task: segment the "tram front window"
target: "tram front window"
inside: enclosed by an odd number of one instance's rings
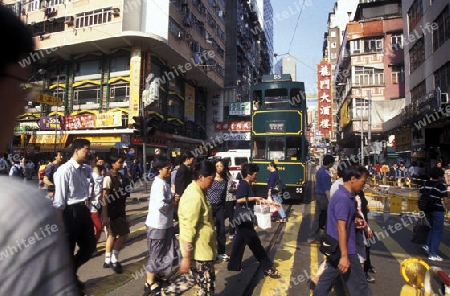
[[[269,160],[279,159],[280,160],[285,160],[284,143],[283,138],[271,138],[270,140],[269,138],[268,148],[268,152]]]
[[[288,93],[287,89],[267,89],[265,92],[265,97],[264,102],[266,110],[267,109],[277,109],[282,108],[286,109],[288,107],[289,103]]]
[[[265,138],[255,138],[253,141],[253,153],[252,158],[255,159],[265,159],[265,147],[266,141],[265,143]]]

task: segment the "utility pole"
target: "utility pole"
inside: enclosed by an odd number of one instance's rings
[[[144,97],[143,99],[144,94],[141,95],[140,106],[140,115],[142,119],[143,119],[141,124],[142,134],[142,139],[143,161],[143,175],[147,177],[147,160],[146,153],[147,133],[147,129],[145,117],[144,107]],[[150,73],[147,77],[145,81],[146,83],[145,90],[143,91],[147,91],[150,89],[150,85],[155,78],[154,74]],[[145,193],[147,190],[147,184],[145,187]]]

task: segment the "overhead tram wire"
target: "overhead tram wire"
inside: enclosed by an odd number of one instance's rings
[[[295,33],[297,29],[299,23],[300,17],[301,17],[305,2],[305,0],[303,0],[303,2],[301,6],[301,11],[300,9],[299,15],[297,19],[296,25],[294,29],[293,35],[291,39],[289,47],[287,52],[290,53],[290,51],[295,35]]]

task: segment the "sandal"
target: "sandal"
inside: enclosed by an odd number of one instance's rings
[[[265,276],[270,276],[272,278],[279,278],[280,276],[279,272],[277,270],[271,269],[267,269],[269,270],[265,270],[264,273]]]
[[[287,219],[285,218],[281,218],[277,220],[276,221],[276,222],[281,223],[286,223],[287,221]]]

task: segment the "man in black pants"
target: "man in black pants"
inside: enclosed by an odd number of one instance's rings
[[[89,187],[91,175],[91,170],[89,166],[84,164],[84,162],[90,154],[90,142],[85,139],[75,139],[72,144],[73,155],[69,161],[59,167],[54,176],[55,191],[53,205],[57,212],[57,216],[60,228],[65,230],[68,238],[70,255],[73,256],[74,276],[77,280],[77,284],[80,290],[84,290],[84,284],[78,280],[76,274],[78,268],[89,260],[96,247],[96,239],[94,233],[94,226],[90,216],[90,212],[86,204],[89,199]],[[78,245],[79,251],[74,255],[75,245]]]

